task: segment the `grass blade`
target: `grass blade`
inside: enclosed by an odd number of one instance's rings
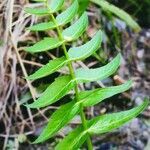
[[[92,0],[90,1],[98,5],[103,9],[106,11],[108,11],[119,17],[120,19],[124,20],[127,24],[128,25],[133,29],[138,32],[141,30],[140,26],[134,21],[130,15],[123,10],[104,0]]]

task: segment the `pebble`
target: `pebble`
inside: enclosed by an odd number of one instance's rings
[[[144,49],[141,49],[137,51],[137,57],[140,59],[142,59],[144,55]]]
[[[134,118],[130,124],[130,127],[133,133],[134,132],[138,132],[140,130],[139,121],[136,117],[135,120]]]
[[[141,105],[143,103],[143,99],[141,97],[137,97],[135,100],[135,104],[137,105]]]

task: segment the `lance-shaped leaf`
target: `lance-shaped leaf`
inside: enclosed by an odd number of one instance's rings
[[[108,77],[114,73],[115,73],[120,64],[121,60],[121,56],[119,53],[111,62],[104,66],[99,68],[93,69],[87,69],[81,68],[76,70],[75,75],[76,73],[76,78],[77,82],[87,82],[99,80],[102,80]]]
[[[79,8],[78,13],[81,14],[87,9],[90,1],[88,0],[78,0],[79,2]]]
[[[63,5],[64,1],[65,0],[48,0],[47,3],[48,8],[49,8],[51,13],[58,12],[56,11],[60,10]]]
[[[149,101],[147,100],[145,100],[141,105],[129,110],[120,112],[118,113],[109,114],[103,115],[99,117],[97,117],[91,120],[89,124],[90,128],[89,126],[88,132],[92,134],[100,134],[112,131],[112,130],[117,128],[121,126],[137,116],[138,115],[148,106]]]
[[[132,85],[132,81],[127,81],[126,83],[122,84],[123,85],[109,87],[96,89],[93,90],[80,92],[79,98],[80,100],[81,103],[82,101],[83,106],[86,107],[92,106],[112,96],[123,92],[129,89],[129,87],[130,89]]]
[[[84,131],[83,127],[81,125],[68,134],[68,136],[67,136],[56,146],[56,150],[62,150],[66,148],[66,146],[68,150],[72,150],[80,148],[80,146],[84,143],[87,138],[87,133],[94,134],[100,134],[108,132],[121,126],[129,121],[141,113],[148,105],[148,100],[146,100],[139,106],[134,108],[127,111],[125,111],[117,113],[109,114],[97,117],[93,119],[88,121],[87,123],[88,129]]]
[[[53,136],[62,128],[72,119],[73,119],[74,116],[79,113],[80,108],[80,104],[79,103],[75,103],[74,101],[71,102],[66,104],[62,106],[57,110],[53,113],[47,125],[41,134],[36,140],[34,143],[39,143],[44,141],[52,137]]]
[[[102,32],[100,31],[98,31],[92,39],[87,43],[83,45],[78,47],[74,47],[69,49],[68,54],[70,58],[70,60],[79,60],[84,59],[88,57],[92,54],[100,47],[102,40]]]
[[[67,9],[65,9],[67,10],[61,13],[61,14],[56,17],[56,20],[59,25],[63,25],[69,22],[73,19],[76,14],[78,10],[78,2],[79,1],[75,0],[71,6]]]
[[[64,76],[56,78],[56,79],[44,92],[41,96],[41,97],[36,100],[36,101],[31,104],[26,105],[27,107],[32,108],[39,108],[44,107],[56,102],[57,101],[69,92],[75,85],[75,84],[76,83],[72,82],[71,77],[68,75]]]
[[[84,13],[83,13],[81,17],[72,25],[63,31],[63,33],[62,33],[65,40],[70,41],[78,39],[78,37],[80,37],[86,29],[88,25],[88,17],[86,12]]]
[[[72,20],[77,12],[78,8],[78,4],[77,0],[75,0],[73,4],[67,9],[56,17],[57,25],[51,21],[50,22],[40,23],[32,26],[26,29],[28,29],[34,31],[43,31],[56,28],[58,26],[66,24]]]
[[[49,22],[39,23],[27,28],[28,29],[32,31],[43,31],[56,28],[57,26],[51,21]]]
[[[63,150],[67,148],[67,150],[78,150],[80,146],[84,143],[87,138],[87,131],[84,131],[83,127],[81,126],[79,126],[79,127],[75,129],[71,132],[70,132],[68,136],[67,136],[60,142],[58,144],[55,148],[55,150]]]
[[[49,14],[49,10],[46,8],[26,8],[24,9],[26,13],[27,11],[27,13],[39,16],[44,16]]]
[[[106,11],[108,11],[114,14],[123,20],[132,28],[136,31],[140,31],[141,29],[139,25],[134,21],[130,15],[123,10],[104,0],[89,0],[92,2],[100,6],[102,6],[100,7]]]
[[[42,67],[34,73],[31,75],[26,78],[32,80],[38,79],[44,77],[53,73],[59,69],[67,63],[67,61],[65,57],[60,57],[62,58],[57,58],[53,60],[49,61],[49,63],[48,63]]]
[[[60,41],[60,40],[56,38],[51,38],[47,37],[42,40],[38,42],[32,46],[28,47],[25,48],[26,51],[33,53],[41,52],[49,50],[56,48],[61,45],[64,41]]]

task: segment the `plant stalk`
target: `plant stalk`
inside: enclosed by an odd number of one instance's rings
[[[84,113],[82,103],[80,106],[80,115],[82,123],[84,130],[85,130],[89,129],[87,127],[87,123],[86,118]],[[57,22],[53,14],[50,14],[53,22],[54,22],[57,27],[56,28],[59,38],[62,42],[63,39],[62,32],[62,29],[61,28],[57,26]],[[72,79],[73,79],[77,78],[75,76],[75,74],[72,63],[70,62],[68,62],[68,66]],[[79,91],[77,81],[74,89],[75,93],[75,98],[78,103],[79,99]],[[89,133],[86,141],[87,142],[88,150],[93,150],[93,148],[91,140]],[[69,55],[68,55],[65,43],[63,43],[62,46],[66,59],[69,60]]]

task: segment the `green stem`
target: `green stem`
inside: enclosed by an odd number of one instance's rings
[[[82,123],[84,130],[85,130],[89,129],[87,127],[87,123],[86,118],[84,113],[82,103],[80,106],[80,115]],[[56,28],[56,29],[58,33],[59,38],[62,42],[63,41],[62,30],[61,28],[57,26],[57,22],[53,14],[50,14],[53,22],[54,22],[57,27]],[[72,79],[73,79],[77,78],[75,77],[75,73],[71,62],[68,62],[68,66]],[[77,81],[74,89],[75,93],[75,98],[78,103],[79,99],[79,91]],[[88,150],[93,150],[92,142],[91,141],[90,136],[88,133],[88,137],[86,141],[87,142]],[[63,43],[62,46],[66,59],[69,60],[69,55],[68,55],[65,43]]]

